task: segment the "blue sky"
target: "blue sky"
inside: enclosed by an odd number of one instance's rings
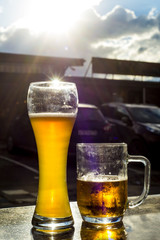
[[[51,56],[82,58],[86,59],[86,69],[91,57],[102,57],[118,59],[160,62],[160,1],[156,0],[152,1],[148,0],[137,1],[119,0],[121,1],[113,0],[111,1],[105,0],[32,0],[0,0],[0,52],[5,52],[44,55]],[[76,74],[70,70],[69,74]],[[79,73],[83,75],[82,71]]]

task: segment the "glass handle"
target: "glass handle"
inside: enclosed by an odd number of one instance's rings
[[[134,200],[133,201],[129,201],[128,207],[131,208],[137,207],[139,205],[145,200],[149,192],[150,184],[150,172],[151,166],[150,162],[146,157],[142,156],[140,156],[128,155],[128,163],[133,162],[138,162],[143,163],[145,167],[144,172],[144,187],[142,192],[141,195]]]

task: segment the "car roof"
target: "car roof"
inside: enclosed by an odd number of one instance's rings
[[[95,105],[83,103],[79,103],[78,106],[78,108],[88,108],[97,109],[97,107]]]
[[[142,104],[128,103],[114,102],[108,102],[110,103],[106,103],[102,104],[102,108],[104,106],[108,106],[106,105],[111,106],[118,106],[116,105],[130,107],[130,108],[133,107],[139,108],[137,107],[142,108],[144,107],[149,108],[158,108],[158,106],[146,104]]]

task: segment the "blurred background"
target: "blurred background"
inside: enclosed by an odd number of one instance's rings
[[[75,147],[77,142],[127,142],[129,154],[144,155],[150,159],[152,168],[151,175],[151,185],[150,194],[159,194],[160,178],[160,100],[159,96],[160,88],[160,4],[157,0],[152,3],[148,0],[139,2],[117,1],[108,2],[103,0],[65,1],[61,0],[53,1],[49,0],[43,1],[22,1],[18,0],[12,1],[6,0],[5,2],[0,0],[0,138],[0,207],[5,207],[35,204],[38,184],[38,164],[36,146],[32,129],[28,118],[26,102],[28,87],[31,82],[44,81],[60,78],[66,81],[76,83],[79,97],[79,107],[77,117],[71,137],[68,155],[68,187],[70,200],[76,200],[76,164]],[[129,195],[133,196],[141,194],[143,186],[143,166],[132,164],[129,168]]]

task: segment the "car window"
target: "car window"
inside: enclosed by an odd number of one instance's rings
[[[129,117],[128,111],[123,107],[121,106],[103,106],[102,109],[102,111],[104,115],[105,116],[109,118],[112,118],[117,120],[121,120],[123,118],[121,117],[127,116]]]
[[[85,121],[104,121],[104,118],[102,114],[98,109],[94,108],[79,108],[78,113],[78,117],[77,115],[78,120]]]
[[[160,108],[147,108],[143,107],[145,108],[133,107],[135,108],[131,107],[133,108],[129,108],[129,112],[130,111],[132,116],[134,120],[139,122],[146,123],[160,123]]]
[[[123,107],[122,106],[118,106],[115,110],[115,118],[119,120],[123,119],[122,118],[122,117],[127,116],[129,117],[128,114],[127,110]]]

